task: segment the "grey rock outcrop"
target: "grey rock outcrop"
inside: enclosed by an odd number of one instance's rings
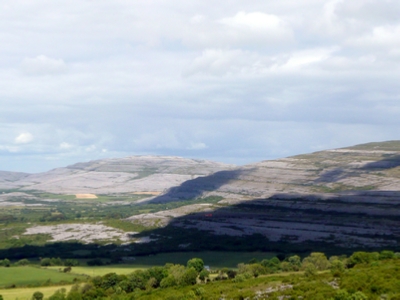
[[[186,159],[178,157],[158,156],[134,156],[130,157],[99,160],[76,164],[63,168],[58,168],[47,172],[36,174],[28,174],[4,172],[0,173],[0,183],[5,188],[13,188],[17,187],[24,191],[34,190],[60,194],[79,194],[83,193],[104,194],[129,193],[142,192],[162,192],[171,187],[179,185],[185,181],[199,177],[208,175],[220,170],[229,169],[234,166],[231,165],[203,160]]]

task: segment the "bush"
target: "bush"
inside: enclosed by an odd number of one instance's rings
[[[30,264],[29,260],[27,259],[22,259],[15,263],[16,266],[25,266]]]
[[[6,267],[10,267],[11,265],[10,259],[9,261],[6,257],[4,260],[0,261],[0,265]]]
[[[209,276],[209,272],[207,270],[203,269],[200,273],[199,275],[199,279],[202,281],[205,281]],[[229,278],[229,275],[228,276]]]
[[[312,264],[316,269],[317,270],[321,271],[326,270],[330,267],[330,263],[324,253],[317,252],[313,252],[307,257],[303,259],[302,266],[302,268],[304,271],[307,265]]]
[[[38,291],[33,294],[31,299],[34,300],[42,300],[44,298],[44,294],[42,292]]]
[[[393,259],[395,257],[395,253],[392,251],[384,250],[380,252],[379,257],[380,260],[389,259]]]
[[[172,287],[177,285],[177,283],[174,277],[175,276],[170,275],[169,276],[165,278],[161,281],[160,286],[161,288],[165,288]]]

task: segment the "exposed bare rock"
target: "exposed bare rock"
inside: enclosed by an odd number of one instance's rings
[[[0,171],[0,189],[10,189],[18,187],[22,186],[17,182],[24,178],[28,176],[30,174],[26,173],[16,172]]]
[[[137,233],[133,232],[129,233],[113,228],[100,224],[59,224],[61,225],[39,226],[31,227],[26,230],[25,235],[44,234],[48,234],[52,236],[52,242],[70,241],[73,240],[80,241],[86,243],[92,243],[98,241],[113,241],[117,240],[122,242],[133,241],[132,236]]]
[[[157,226],[155,227],[165,226],[169,224],[173,219],[191,214],[192,213],[205,212],[209,212],[213,210],[213,205],[209,204],[193,204],[195,205],[190,205],[179,207],[179,208],[152,213],[136,215],[126,219],[126,220],[131,222],[135,222],[151,227]]]
[[[171,187],[179,185],[184,182],[201,176],[205,176],[224,169],[232,169],[232,165],[202,160],[186,159],[185,158],[161,156],[134,156],[123,158],[98,160],[85,163],[80,163],[64,168],[55,169],[47,172],[36,174],[25,174],[5,172],[0,173],[0,186],[3,182],[4,188],[24,187],[21,189],[26,191],[33,190],[42,191],[59,194],[105,194],[126,193],[145,192],[160,193]]]

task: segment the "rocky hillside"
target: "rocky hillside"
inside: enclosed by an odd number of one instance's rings
[[[55,169],[47,172],[36,174],[30,174],[6,172],[0,172],[0,188],[5,189],[19,188],[22,191],[29,191],[33,190],[61,194],[79,194],[83,193],[102,194],[128,193],[141,192],[153,194],[158,194],[171,187],[177,186],[186,181],[211,174],[218,171],[232,168],[233,166],[221,163],[202,160],[187,159],[178,157],[156,156],[133,156],[124,158],[97,160],[84,163],[79,163],[63,168]]]
[[[322,151],[309,154],[301,155],[270,161],[265,161],[229,170],[224,170],[208,176],[185,182],[180,186],[172,189],[165,195],[158,198],[154,201],[169,201],[179,199],[187,199],[199,195],[203,196],[213,194],[224,196],[228,200],[249,200],[257,198],[267,198],[281,194],[287,197],[309,194],[322,198],[328,195],[348,193],[356,191],[386,191],[389,196],[391,191],[398,191],[400,187],[400,140],[378,143],[372,143],[346,148]]]
[[[187,181],[178,187],[171,188],[168,192],[152,200],[156,202],[178,201],[195,197],[217,195],[224,197],[214,208],[213,214],[207,213],[209,217],[205,217],[205,213],[200,213],[174,219],[170,225],[188,229],[195,228],[219,235],[246,236],[259,233],[272,242],[289,242],[293,243],[314,242],[331,243],[337,246],[348,247],[358,247],[367,246],[372,247],[397,246],[400,240],[400,141],[379,142],[339,149],[323,151],[271,161],[265,161],[230,170],[220,171],[208,176]],[[144,216],[136,216],[135,219],[140,219]],[[170,214],[165,210],[164,215]]]

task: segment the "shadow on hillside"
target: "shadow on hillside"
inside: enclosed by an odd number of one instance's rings
[[[217,190],[223,185],[228,183],[232,180],[238,179],[240,176],[252,171],[251,169],[238,169],[232,170],[220,171],[207,176],[204,176],[183,182],[181,185],[174,187],[170,188],[165,194],[158,196],[149,201],[148,203],[160,203],[172,201],[186,200],[190,199],[194,199],[198,198],[202,196],[204,192],[208,192]]]
[[[335,169],[327,171],[320,175],[320,177],[313,181],[316,183],[327,183],[336,182],[351,176],[350,174],[341,168],[335,168]]]
[[[161,252],[186,251],[254,251],[299,252],[320,251],[330,253],[343,253],[347,251],[353,252],[357,249],[384,249],[388,248],[397,250],[400,242],[400,192],[388,191],[353,191],[339,195],[332,195],[323,199],[313,194],[302,195],[296,194],[277,194],[265,199],[255,199],[226,207],[222,207],[212,212],[198,212],[174,219],[167,227],[144,232],[140,235],[145,236],[162,237],[154,249],[154,253]],[[298,233],[306,237],[300,242],[296,242]],[[336,236],[347,236],[342,240],[336,240]],[[220,233],[222,227],[228,234]],[[280,238],[276,239],[277,234]]]
[[[378,169],[383,170],[392,169],[400,166],[400,155],[394,155],[387,158],[374,162],[369,163],[367,164],[363,167],[360,169],[367,170],[374,170]]]
[[[386,170],[393,169],[400,166],[400,155],[394,155],[377,161],[371,162],[366,164],[360,168],[354,167],[356,168],[352,168],[346,169],[341,167],[332,169],[322,173],[319,178],[318,178],[313,182],[318,183],[326,183],[337,182],[348,177],[359,176],[360,174],[372,171]]]
[[[386,249],[399,250],[400,234],[400,191],[358,191],[339,195],[331,195],[322,199],[317,195],[310,194],[304,195],[283,193],[274,195],[268,198],[250,200],[217,209],[211,212],[198,212],[175,219],[165,227],[144,231],[138,236],[154,238],[154,242],[128,245],[105,245],[73,243],[53,243],[42,246],[24,246],[0,251],[0,258],[14,259],[46,257],[77,258],[83,259],[104,258],[113,262],[122,261],[122,257],[131,257],[161,253],[176,252],[223,251],[248,252],[253,251],[274,252],[286,254],[295,253],[324,252],[330,255],[337,254],[351,253],[357,250],[371,250]],[[356,239],[385,242],[384,246],[353,244]],[[342,235],[345,229],[349,238],[348,246],[337,243],[336,236]],[[214,234],[218,228],[222,228],[233,234]],[[295,237],[301,231],[307,238],[300,242]],[[316,233],[322,233],[323,238],[313,239]],[[272,238],[277,234],[281,235],[279,239]]]

